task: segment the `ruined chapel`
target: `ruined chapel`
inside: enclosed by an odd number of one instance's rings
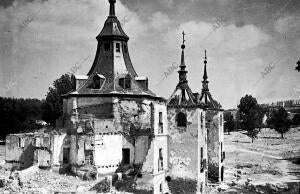
[[[70,170],[76,174],[85,173],[90,166],[95,169],[98,176],[115,173],[131,167],[137,170],[152,186],[154,193],[168,193],[167,175],[173,178],[189,178],[197,180],[197,193],[204,193],[208,179],[217,182],[223,181],[224,167],[223,163],[225,156],[223,141],[223,111],[219,103],[213,99],[208,87],[207,64],[207,58],[205,50],[204,71],[201,93],[193,93],[188,84],[186,65],[184,57],[185,41],[183,36],[181,63],[178,70],[179,80],[175,89],[168,100],[154,94],[148,87],[148,78],[137,74],[131,61],[128,46],[129,38],[123,30],[120,23],[115,14],[115,6],[116,0],[109,0],[110,7],[108,16],[100,33],[96,38],[98,43],[94,61],[87,75],[75,75],[74,89],[63,96],[63,114],[60,119],[63,130],[59,130],[45,133],[10,134],[6,139],[6,163],[19,168],[26,168],[34,164],[40,167],[56,169],[57,171]]]

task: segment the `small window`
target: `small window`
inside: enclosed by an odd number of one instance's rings
[[[162,123],[162,112],[159,112],[159,123]]]
[[[104,49],[107,53],[110,49],[110,44],[108,43],[104,43]]]
[[[201,147],[200,152],[200,159],[202,162],[203,158],[203,147]]]
[[[200,115],[201,119],[200,117],[201,123],[201,129],[203,129],[203,125],[204,127],[203,122],[203,113],[201,111],[201,117]]]
[[[130,89],[131,87],[131,79],[129,75],[128,75],[124,78],[120,78],[119,81],[119,85],[124,89]]]
[[[163,160],[161,159],[163,159],[162,148],[160,148],[159,151],[159,159]]]
[[[204,172],[204,168],[203,155],[203,147],[201,147],[200,150],[200,173]]]
[[[203,191],[203,182],[201,182],[200,185],[200,193],[204,192]]]
[[[116,52],[120,52],[120,43],[116,43]]]
[[[126,89],[130,89],[131,87],[131,81],[130,77],[126,77],[125,79],[124,88]]]
[[[21,138],[18,138],[18,147],[22,147]]]
[[[223,143],[221,141],[221,147],[220,145],[221,149],[220,147],[221,150],[221,154],[223,150]]]
[[[87,88],[94,89],[100,89],[100,87],[102,83],[101,78],[100,77],[96,75],[97,76],[94,76],[91,84],[87,86],[89,87]]]
[[[159,124],[158,129],[158,134],[162,134],[163,132],[163,121],[162,112],[159,112],[159,121],[158,126]]]
[[[220,114],[220,126],[222,126],[223,122],[223,114]]]
[[[180,111],[177,115],[177,126],[180,127],[186,127],[187,125],[187,119],[185,114],[181,112]]]
[[[162,183],[160,183],[159,190],[160,193],[163,193],[163,188]]]
[[[159,171],[163,170],[163,151],[161,147],[159,150],[158,168],[158,172]]]

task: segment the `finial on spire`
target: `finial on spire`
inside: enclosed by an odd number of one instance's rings
[[[115,16],[115,6],[116,0],[109,0],[110,5],[110,9],[109,16]]]
[[[186,40],[185,39],[185,35],[187,35],[183,32],[185,31],[182,32],[183,38],[183,42],[181,46],[182,51],[181,56],[181,62],[180,66],[182,69],[180,70],[185,71],[185,65],[184,54],[185,44],[184,44]]]
[[[185,39],[185,35],[186,35],[184,31],[182,32],[183,38],[183,44],[181,46],[182,49],[185,49],[185,44],[184,44],[186,40]]]
[[[207,62],[207,52],[205,48],[205,54],[204,67],[204,73],[203,77],[204,81],[206,81],[208,77],[207,74],[206,66]]]

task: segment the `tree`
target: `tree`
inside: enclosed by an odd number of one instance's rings
[[[300,125],[300,114],[295,114],[292,121],[293,121],[293,125]]]
[[[71,91],[74,87],[73,77],[72,77],[67,74],[63,75],[58,79],[53,82],[53,87],[49,87],[49,90],[46,96],[46,100],[43,102],[42,107],[42,118],[47,122],[53,124],[51,125],[55,125],[55,121],[62,115],[63,109],[62,110],[63,105],[63,101],[61,96]]]
[[[28,99],[4,98],[0,97],[0,127],[1,131],[0,135],[0,139],[5,139],[6,135],[13,133],[27,132],[31,132],[42,127],[42,126],[38,125],[35,121],[41,119],[41,101],[37,99]]]
[[[233,116],[230,112],[230,114],[224,114],[224,122],[225,120],[224,125],[225,130],[229,133],[227,134],[230,135],[230,132],[234,130],[235,126],[235,122],[234,121]]]
[[[282,107],[281,107],[277,110],[273,110],[271,114],[271,116],[268,122],[271,127],[275,129],[278,133],[280,133],[282,138],[284,138],[284,133],[288,132],[289,129],[292,123],[293,122],[289,119],[288,118],[288,114],[286,110]]]
[[[254,138],[257,138],[257,134],[258,134],[262,126],[262,124],[264,113],[263,109],[259,106],[256,99],[250,95],[246,95],[246,96],[241,98],[240,103],[238,106],[238,109],[240,117],[240,124],[242,129],[247,131],[247,135],[252,138],[252,142],[253,144]]]
[[[297,65],[295,69],[296,70],[299,72],[300,72],[300,59],[297,61]]]

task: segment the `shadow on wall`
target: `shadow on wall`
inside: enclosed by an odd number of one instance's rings
[[[20,157],[19,160],[21,162],[20,169],[24,169],[28,168],[33,165],[34,155],[34,147],[31,142],[28,144],[29,145],[25,147],[23,152]]]
[[[58,147],[61,143],[62,144],[59,152],[58,156],[52,156],[54,157],[58,157],[57,160],[58,160],[60,165],[59,172],[61,174],[67,173],[71,173],[70,156],[70,140],[68,136],[66,136],[63,138],[63,142],[58,142]]]

